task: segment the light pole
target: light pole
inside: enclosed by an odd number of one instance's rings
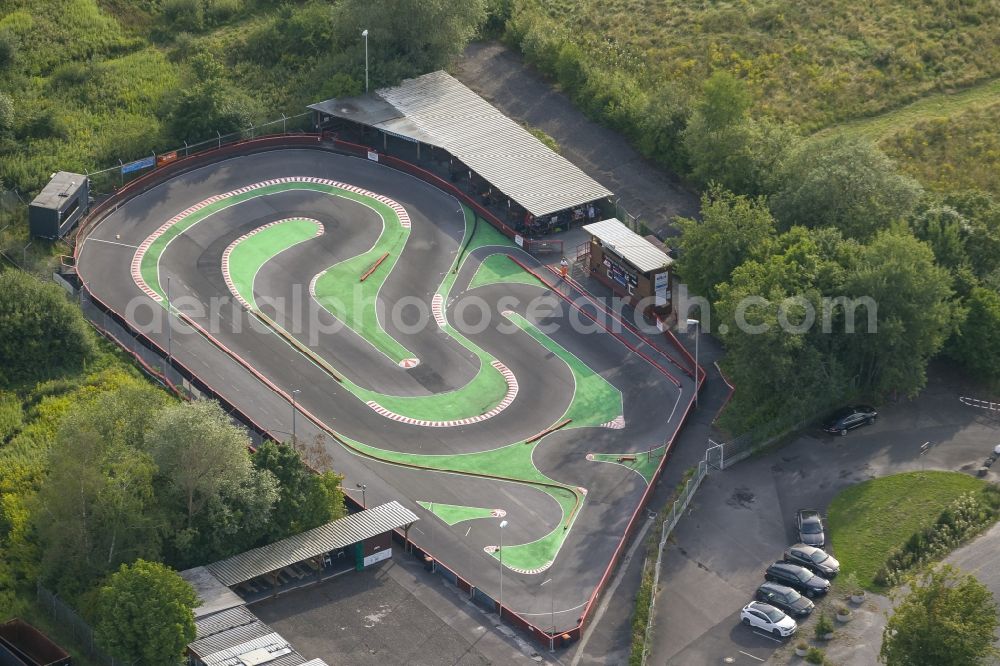
[[[295,389],[291,391],[292,399],[292,433],[293,447],[297,441],[296,432],[296,417],[297,407],[296,396],[300,393],[300,389]]]
[[[365,42],[365,89],[366,95],[369,91],[369,77],[368,54],[368,30],[366,29],[361,33],[364,38]]]
[[[697,320],[688,318],[686,321],[687,326],[696,325],[696,342],[695,365],[695,394],[694,398],[696,410],[698,408],[699,382],[699,351],[700,329],[700,320]]]
[[[550,652],[554,652],[554,636],[555,632],[554,615],[554,585],[551,589],[550,602],[550,623],[551,627],[550,632]],[[551,582],[552,578],[548,578],[539,585],[540,588]]]
[[[171,332],[172,330],[170,316],[170,276],[168,275],[166,279],[166,312],[167,354],[167,364],[170,365],[172,345]]]
[[[500,567],[499,568],[499,582],[500,586],[499,603],[499,610],[498,614],[501,622],[502,622],[502,614],[503,606],[502,602],[503,586],[503,571],[502,558],[503,536],[503,530],[508,524],[507,520],[502,520],[499,525],[500,531],[500,544],[498,550]]]
[[[356,487],[362,491],[362,508],[366,510],[366,491],[367,485],[362,483],[356,483]]]

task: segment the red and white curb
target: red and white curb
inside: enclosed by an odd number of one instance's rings
[[[420,360],[417,358],[408,358],[400,360],[398,364],[400,368],[409,369],[414,368],[420,364]]]
[[[504,566],[514,572],[529,575],[533,575],[541,573],[551,567],[554,562],[551,560],[539,567],[529,569],[525,569],[504,564]],[[488,545],[483,548],[485,553],[492,555],[499,551],[500,547],[496,545]]]
[[[463,419],[443,421],[416,419],[398,414],[387,409],[374,401],[368,401],[366,404],[377,413],[391,420],[407,424],[428,427],[454,427],[475,424],[492,418],[504,411],[516,398],[519,388],[515,375],[501,362],[494,360],[490,365],[500,372],[507,384],[507,391],[504,397],[494,408],[480,415]]]
[[[601,425],[600,427],[617,430],[624,429],[626,425],[625,420],[623,415],[619,415],[614,419]]]
[[[431,311],[435,321],[440,328],[443,329],[447,326],[447,321],[444,314],[444,299],[442,295],[437,293],[432,297],[431,306]]]
[[[254,229],[233,241],[224,251],[222,257],[222,271],[224,280],[230,292],[239,303],[247,310],[252,310],[252,305],[240,295],[231,277],[230,270],[230,255],[239,244],[253,236],[267,229],[286,222],[301,220],[316,223],[317,229],[314,238],[324,235],[325,230],[324,225],[317,220],[311,218],[293,217],[274,221]]]
[[[146,283],[141,274],[141,266],[143,258],[151,245],[181,220],[214,203],[260,189],[276,185],[300,183],[321,185],[343,190],[373,199],[389,207],[396,215],[402,228],[411,229],[411,220],[405,209],[397,202],[389,198],[355,186],[328,179],[309,177],[283,177],[259,182],[221,194],[210,197],[186,209],[163,224],[140,244],[131,262],[131,273],[133,280],[140,289],[154,301],[160,302],[164,299]]]

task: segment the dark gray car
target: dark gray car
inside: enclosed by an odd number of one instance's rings
[[[797,619],[808,616],[814,610],[814,604],[793,588],[771,582],[764,582],[755,593],[755,599],[777,607],[792,617]]]
[[[807,568],[819,575],[829,579],[835,577],[840,571],[839,561],[820,548],[800,543],[791,546],[784,552],[784,560]]]
[[[822,548],[825,544],[825,536],[824,529],[821,517],[818,511],[811,509],[801,509],[796,514],[796,525],[799,535],[799,541],[804,544]]]
[[[827,593],[830,587],[830,582],[805,568],[794,564],[783,562],[776,562],[768,567],[765,573],[765,579],[770,582],[775,582],[794,589],[809,597],[815,597]]]

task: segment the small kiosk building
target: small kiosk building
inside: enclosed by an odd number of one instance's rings
[[[57,172],[29,205],[29,228],[32,236],[48,239],[57,239],[62,237],[81,219],[88,209],[89,197],[89,179],[84,175],[67,172]]]
[[[660,247],[632,231],[617,219],[612,218],[582,226],[590,236],[586,262],[590,274],[609,287],[618,295],[628,299],[634,305],[642,305],[644,311],[652,310],[663,319],[672,313],[673,280],[671,267],[674,261]]]

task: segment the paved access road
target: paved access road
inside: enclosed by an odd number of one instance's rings
[[[579,313],[504,258],[509,253],[536,269],[539,265],[485,225],[472,237],[468,217],[455,199],[417,180],[372,162],[318,150],[290,149],[243,156],[186,173],[125,203],[93,231],[80,248],[79,272],[91,291],[167,347],[167,334],[162,322],[169,280],[169,304],[208,331],[218,344],[176,322],[170,340],[173,355],[269,430],[311,437],[320,433],[306,412],[343,437],[344,445],[326,442],[336,470],[345,474],[346,489],[365,483],[368,504],[398,498],[422,517],[410,536],[495,599],[501,590],[497,557],[500,516],[449,523],[439,518],[474,509],[498,509],[505,519],[503,604],[548,629],[554,611],[556,628],[574,627],[620,541],[657,461],[592,462],[586,454],[635,454],[662,445],[677,429],[691,397],[690,379],[672,365],[668,373],[636,355],[601,329],[576,330]],[[339,297],[347,309],[321,306],[313,292]],[[335,276],[347,266],[352,277],[331,285],[324,282],[324,270]],[[345,185],[333,194],[307,179],[332,180]],[[287,337],[247,310],[247,305],[279,323]],[[529,443],[528,439],[570,418],[569,425]],[[290,402],[293,390],[300,412],[293,422]],[[367,261],[386,247],[384,265]],[[220,350],[220,344],[245,361],[251,370]],[[373,302],[353,300],[359,294],[374,294]],[[297,187],[277,187],[274,182],[298,181]],[[456,271],[456,256],[469,240]],[[298,220],[296,228],[282,226],[285,220]],[[374,267],[363,286],[359,276]],[[399,348],[412,355],[398,360]]]

